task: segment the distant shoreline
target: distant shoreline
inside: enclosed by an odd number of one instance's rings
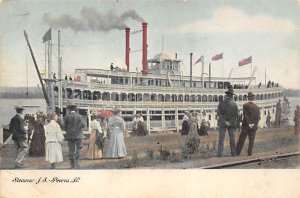
[[[42,91],[40,87],[4,87],[0,87],[0,99],[43,99],[43,95]]]

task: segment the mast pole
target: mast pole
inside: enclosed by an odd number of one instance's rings
[[[265,87],[267,85],[266,82],[266,67],[265,70]]]
[[[59,107],[62,111],[62,99],[61,101],[62,97],[62,80],[61,82],[62,76],[61,60],[60,49],[60,30],[58,30],[58,75],[59,83],[58,81],[59,85],[58,96],[58,101]]]
[[[202,81],[202,88],[204,88],[204,57],[202,54],[201,58],[202,58],[201,62],[202,66],[202,75],[201,73]]]
[[[190,87],[192,87],[192,59],[193,53],[190,53]]]
[[[28,46],[33,60],[37,74],[38,74],[39,80],[41,84],[44,97],[46,101],[48,107],[50,107],[50,102],[45,88],[42,80],[41,75],[36,62],[31,46],[28,39],[28,36],[25,30],[24,31],[24,36],[26,40]]]

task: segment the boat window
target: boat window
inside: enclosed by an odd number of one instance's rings
[[[75,89],[74,92],[74,97],[77,99],[82,99],[81,90],[77,89]]]
[[[159,101],[163,102],[164,100],[164,95],[163,94],[159,94],[158,97],[158,101]]]
[[[242,101],[243,100],[243,96],[241,95],[239,95],[239,101]]]
[[[259,100],[259,94],[256,94],[256,100]]]
[[[93,100],[100,100],[101,98],[101,93],[98,91],[94,91],[93,94]]]
[[[121,93],[121,101],[127,101],[127,94],[125,93]]]
[[[183,95],[181,93],[179,96],[179,102],[183,102]]]
[[[201,102],[201,95],[197,95],[197,101],[200,102]]]
[[[151,101],[156,101],[157,99],[157,98],[156,94],[151,94]]]
[[[207,96],[205,95],[202,96],[202,101],[205,102],[207,102]]]
[[[110,93],[108,92],[103,92],[102,95],[102,100],[109,101],[110,99]]]
[[[208,102],[212,102],[212,95],[209,95],[208,98]]]
[[[186,94],[184,100],[184,101],[189,102],[189,95]]]

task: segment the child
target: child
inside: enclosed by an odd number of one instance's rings
[[[58,162],[62,162],[63,160],[62,150],[62,146],[61,146],[64,140],[64,135],[63,137],[62,131],[57,121],[58,116],[54,113],[51,113],[48,117],[50,118],[50,122],[45,126],[46,146],[46,161],[50,162],[51,164],[51,169],[55,169],[55,163]]]

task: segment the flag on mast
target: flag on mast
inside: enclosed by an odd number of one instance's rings
[[[252,56],[250,56],[250,57],[242,59],[242,60],[238,62],[238,66],[242,66],[247,64],[252,63]]]
[[[204,60],[204,56],[202,56],[193,64],[195,65],[199,63],[200,62],[202,62],[203,64]]]
[[[51,35],[51,27],[44,35],[42,39],[43,39],[43,43],[48,42],[46,41],[52,40]]]
[[[223,53],[219,53],[221,54],[217,54],[212,57],[212,61],[216,61],[222,59],[223,59]]]

